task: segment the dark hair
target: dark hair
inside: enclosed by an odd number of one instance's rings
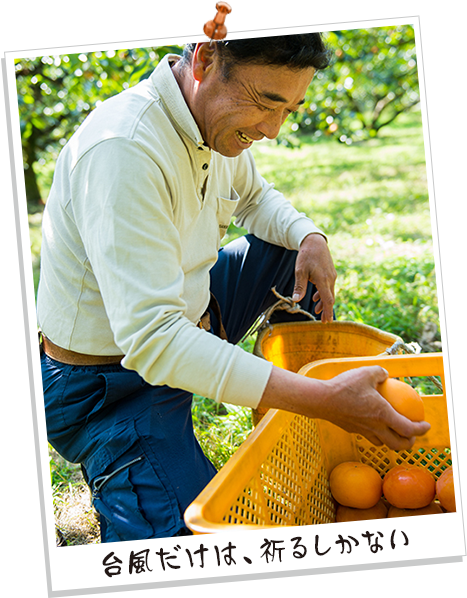
[[[216,50],[224,66],[224,74],[228,76],[229,69],[236,64],[241,63],[281,66],[287,66],[293,69],[302,69],[312,67],[320,71],[330,65],[331,55],[322,39],[321,33],[304,34],[235,40],[224,40],[215,42]],[[183,62],[190,63],[196,44],[187,44],[184,49]]]

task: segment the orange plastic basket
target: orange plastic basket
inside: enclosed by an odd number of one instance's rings
[[[395,464],[414,464],[427,469],[437,477],[451,462],[448,422],[445,394],[422,395],[425,406],[426,418],[432,426],[427,434],[418,438],[411,450],[396,452],[384,446],[377,447],[359,435],[350,434],[324,420],[315,420],[283,411],[269,410],[239,449],[189,507],[185,513],[186,525],[195,533],[213,533],[231,529],[258,529],[258,527],[295,526],[335,522],[336,505],[329,491],[328,476],[333,467],[342,461],[357,460],[374,467],[382,476]],[[328,379],[351,368],[376,364],[386,368],[390,376],[400,378],[438,376],[444,389],[444,376],[442,354],[402,355],[381,354],[381,349],[371,345],[379,354],[360,357],[338,357],[307,362],[298,367],[300,374],[320,379]],[[290,345],[290,352],[286,341],[279,350],[278,332],[275,326],[272,335],[265,334],[259,342],[272,361],[282,360],[291,370],[308,355],[299,348],[302,358],[287,356],[294,353]],[[309,323],[278,326],[287,337],[290,328],[305,328],[321,326],[319,333],[328,333],[328,325]],[[351,330],[359,336],[354,326],[343,326],[343,332]],[[365,326],[361,330],[363,336],[374,333]],[[331,339],[331,344],[336,347],[341,343]],[[388,335],[385,340],[392,343],[393,335]]]
[[[255,344],[254,353],[278,366],[291,371],[297,372],[305,365],[313,361],[332,358],[369,356],[382,354],[396,342],[401,341],[400,337],[380,330],[371,326],[353,322],[335,321],[324,325],[316,320],[308,322],[282,323],[269,327],[263,328],[259,333]]]
[[[367,325],[351,322],[336,321],[324,325],[317,320],[307,322],[283,323],[262,329],[259,333],[254,348],[254,353],[280,367],[297,373],[304,365],[321,359],[380,355],[398,343],[402,343],[402,338]],[[253,410],[253,421],[255,426],[267,410]]]

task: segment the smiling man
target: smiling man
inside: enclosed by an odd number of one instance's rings
[[[38,295],[38,321],[43,333],[41,362],[49,442],[69,461],[81,463],[100,517],[102,542],[185,535],[184,510],[216,473],[194,437],[190,412],[193,392],[223,402],[254,407],[273,407],[324,419],[392,448],[408,448],[429,426],[424,422],[414,424],[394,411],[374,388],[388,376],[381,367],[360,368],[328,381],[313,380],[281,369],[242,350],[236,345],[258,316],[275,300],[270,287],[297,300],[325,324],[333,319],[335,271],[324,233],[259,175],[249,148],[255,140],[275,138],[288,115],[300,107],[316,70],[328,65],[328,54],[318,33],[303,35],[188,45],[183,56],[167,55],[148,79],[101,104],[81,126],[60,154],[44,216],[41,273]],[[221,242],[233,215],[249,234],[221,248]]]
[[[227,157],[237,157],[254,142],[264,138],[273,139],[277,137],[281,126],[289,114],[297,110],[304,101],[305,95],[315,73],[315,67],[309,66],[298,69],[287,66],[241,63],[235,67],[229,66],[209,44],[200,44],[195,49],[188,68],[183,61],[175,65],[173,71],[187,104],[196,121],[205,142],[213,150]],[[315,59],[315,64],[320,64],[319,60]]]

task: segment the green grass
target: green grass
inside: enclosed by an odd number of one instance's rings
[[[57,543],[71,545],[79,545],[99,542],[100,534],[98,516],[92,505],[90,492],[84,481],[79,465],[70,463],[63,459],[49,444],[49,456],[51,481],[55,518]]]
[[[437,341],[439,337],[438,311],[430,213],[428,197],[424,148],[420,112],[413,112],[399,118],[393,126],[382,129],[380,137],[350,146],[329,140],[313,143],[304,137],[300,149],[290,149],[270,143],[258,144],[254,150],[258,168],[266,178],[275,182],[277,189],[284,190],[294,207],[310,216],[326,233],[338,273],[336,288],[336,312],[338,320],[351,320],[368,324],[402,336],[406,342],[417,341],[428,321],[438,326]]]
[[[221,405],[209,399],[195,395],[192,409],[194,429],[198,440],[204,452],[219,471],[241,444],[245,441],[252,429],[251,409],[233,405]]]

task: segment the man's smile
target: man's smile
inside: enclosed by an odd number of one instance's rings
[[[236,133],[237,136],[240,141],[245,144],[250,144],[254,142],[255,140],[249,137],[245,134],[237,130]]]
[[[314,67],[309,67],[298,70],[290,68],[286,65],[279,66],[263,65],[254,63],[230,68],[227,80],[220,59],[213,60],[210,52],[206,46],[200,45],[201,59],[195,60],[192,74],[194,78],[185,91],[189,98],[189,108],[207,145],[213,150],[226,157],[238,157],[242,151],[250,149],[254,142],[266,139],[275,139],[279,133],[281,126],[289,114],[296,111],[302,104],[314,74]],[[178,68],[175,73],[183,80]],[[207,69],[206,65],[211,65],[212,69]]]

